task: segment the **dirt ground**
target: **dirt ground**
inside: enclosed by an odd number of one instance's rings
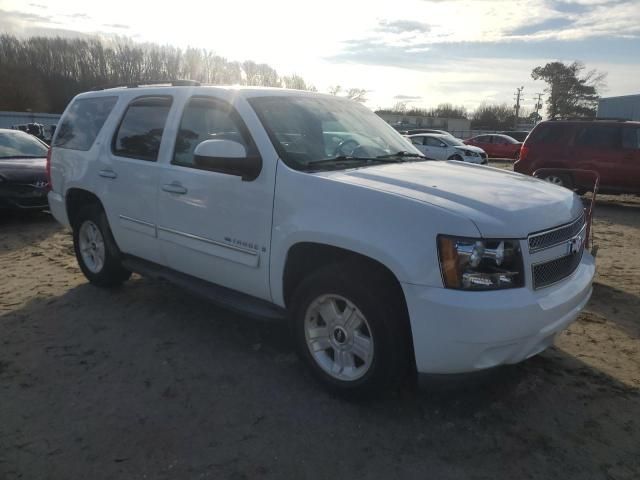
[[[496,369],[484,375],[428,382],[421,390],[409,386],[387,398],[360,404],[345,402],[324,392],[295,357],[283,325],[250,320],[211,305],[166,284],[135,277],[119,290],[107,291],[88,285],[75,264],[70,236],[46,215],[0,220],[0,479],[108,479],[288,478],[577,479],[639,479],[640,471],[640,197],[604,197],[598,202],[595,235],[600,248],[595,292],[586,312],[558,338],[557,346],[517,366]]]

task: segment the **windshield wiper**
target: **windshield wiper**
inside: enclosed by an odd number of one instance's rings
[[[306,165],[313,165],[334,164],[352,162],[368,162],[391,163],[398,163],[403,162],[395,155],[391,156],[365,157],[358,157],[346,156],[342,155],[333,158],[327,159],[315,160],[311,161]]]
[[[416,153],[412,153],[407,151],[400,151],[395,153],[377,156],[376,159],[380,159],[403,158],[417,158],[426,159],[428,158],[424,155]]]

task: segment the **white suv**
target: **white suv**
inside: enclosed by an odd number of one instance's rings
[[[462,162],[429,162],[401,136],[365,107],[345,99],[315,93],[278,89],[208,87],[190,84],[101,90],[76,96],[65,111],[50,151],[50,209],[58,221],[72,228],[77,260],[88,281],[107,288],[125,282],[132,271],[165,278],[237,310],[253,315],[290,319],[300,355],[323,382],[341,392],[358,394],[391,387],[407,372],[450,373],[470,371],[521,361],[549,347],[555,335],[573,321],[589,299],[595,267],[593,257],[584,249],[586,222],[581,201],[572,191],[526,176]]]

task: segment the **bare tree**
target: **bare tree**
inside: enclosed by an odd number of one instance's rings
[[[279,87],[284,84],[295,88],[315,90],[298,75],[280,77],[275,69],[267,65],[248,61],[241,63],[230,61],[207,50],[188,48],[184,50],[176,47],[136,43],[127,38],[117,38],[106,40],[96,38],[78,39],[35,37],[21,39],[8,35],[0,35],[0,109],[23,111],[27,109],[44,112],[61,112],[74,95],[97,86],[185,78],[213,84],[240,84]]]

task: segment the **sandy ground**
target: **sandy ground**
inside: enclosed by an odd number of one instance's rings
[[[419,391],[409,386],[386,398],[363,404],[347,403],[324,392],[296,359],[283,325],[255,321],[227,312],[165,284],[135,277],[121,289],[107,292],[86,284],[72,255],[71,237],[45,215],[0,220],[0,479],[88,479],[121,478],[177,479],[218,478],[241,479],[266,478],[600,479],[639,479],[640,471],[640,197],[604,197],[598,202],[595,235],[600,248],[595,292],[586,312],[558,338],[557,346],[517,366],[498,369],[481,376],[431,383]]]

